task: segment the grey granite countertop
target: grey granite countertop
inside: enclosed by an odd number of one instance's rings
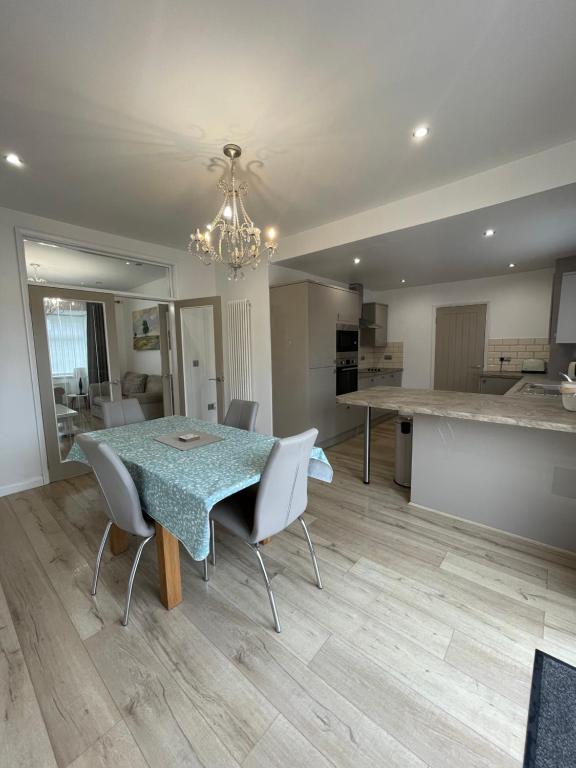
[[[358,376],[374,376],[385,375],[398,372],[402,372],[404,368],[382,368],[379,372],[371,371],[367,370],[369,369],[358,368]]]
[[[564,432],[576,433],[576,412],[570,412],[562,407],[561,398],[536,395],[518,394],[518,389],[530,380],[545,383],[558,383],[540,376],[524,376],[512,389],[516,391],[505,395],[496,395],[388,387],[377,387],[341,395],[336,398],[339,403],[396,411],[401,415],[411,416],[417,414],[430,415]]]

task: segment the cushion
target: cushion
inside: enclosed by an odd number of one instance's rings
[[[148,375],[145,392],[150,393],[161,395],[163,394],[163,388],[162,377],[159,375]]]
[[[101,396],[96,396],[92,398],[92,405],[95,406],[102,406],[103,404],[111,401],[111,397],[103,395]]]
[[[148,378],[148,374],[143,374],[127,371],[122,378],[122,384],[121,386],[123,395],[128,395],[136,393],[143,393],[146,389],[146,383]]]
[[[152,403],[156,403],[163,402],[163,397],[162,393],[150,392],[147,391],[143,393],[133,393],[129,396],[125,396],[130,398],[137,399],[141,404]]]

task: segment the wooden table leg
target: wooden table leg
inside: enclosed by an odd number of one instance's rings
[[[128,541],[128,536],[126,532],[113,524],[111,529],[109,538],[110,542],[110,549],[113,555],[118,555],[124,552],[128,549],[129,542]]]
[[[265,545],[269,543],[272,539],[272,537],[268,537],[260,541],[260,544]]]
[[[156,521],[156,537],[159,573],[160,579],[160,599],[166,609],[170,610],[182,602],[181,575],[179,553],[179,541]]]

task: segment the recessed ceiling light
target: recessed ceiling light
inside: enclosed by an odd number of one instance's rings
[[[515,263],[511,263],[507,266],[509,266],[509,268],[515,268],[516,266],[516,264]]]
[[[125,263],[126,265],[130,265],[131,263],[130,261],[126,261]]]
[[[405,279],[401,279],[401,283],[404,284],[406,283],[406,280]]]
[[[412,135],[415,140],[421,140],[427,137],[430,133],[430,129],[428,125],[420,125],[413,129]]]
[[[355,257],[353,260],[354,264],[359,264],[361,260],[359,257]]]
[[[9,153],[5,155],[5,161],[10,164],[16,167],[23,167],[24,164],[21,158],[15,153]]]
[[[483,236],[487,238],[493,237],[495,234],[495,230],[493,229],[487,229],[483,232]]]

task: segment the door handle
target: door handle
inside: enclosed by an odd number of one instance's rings
[[[207,380],[211,381],[215,381],[219,383],[221,383],[224,381],[224,377],[223,376],[221,377],[210,378]]]

